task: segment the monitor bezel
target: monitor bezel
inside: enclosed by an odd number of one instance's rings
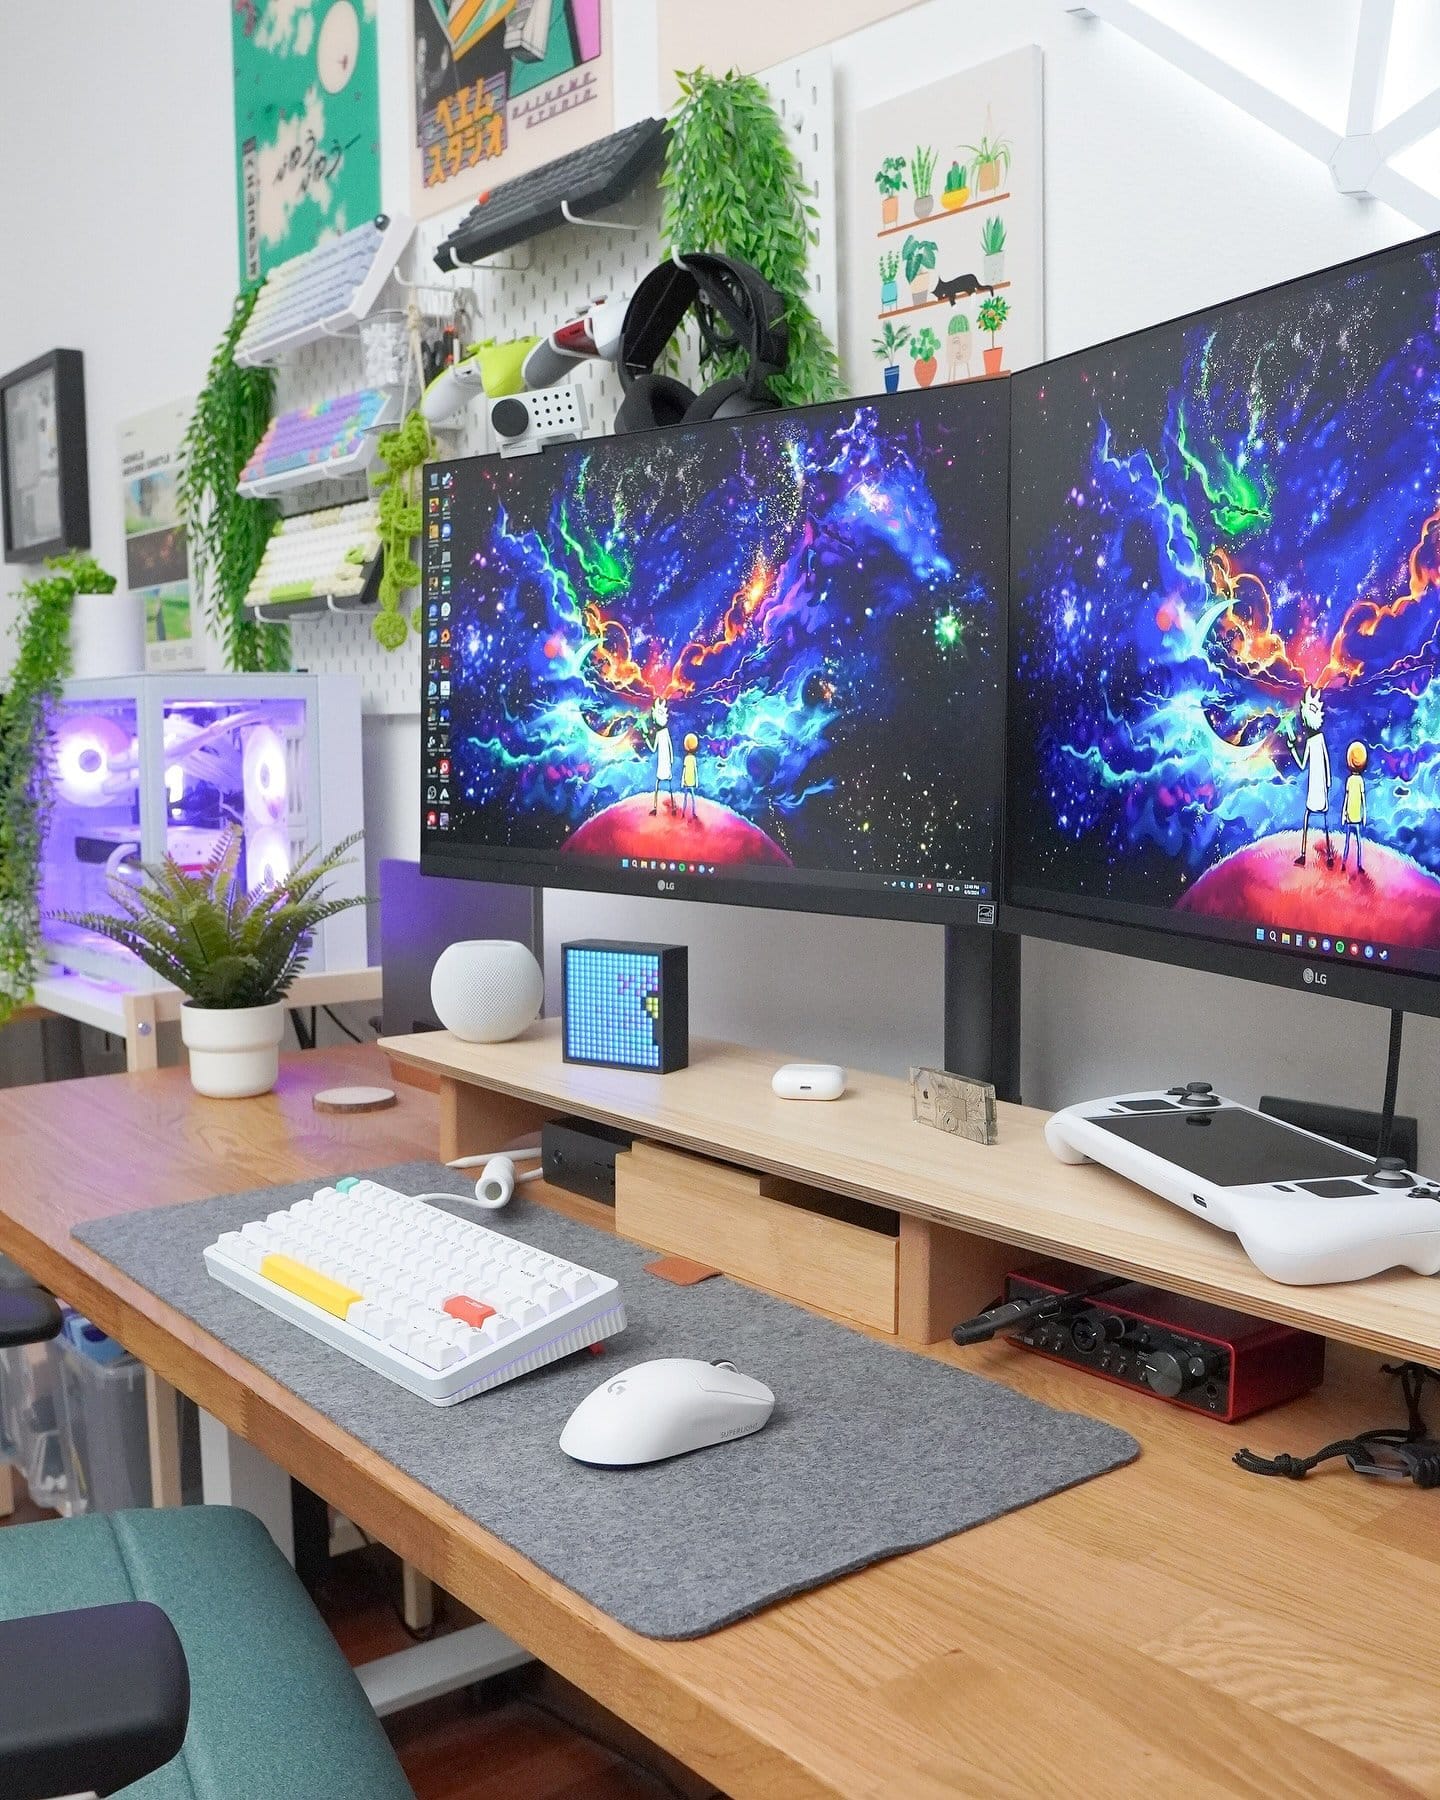
[[[1014,751],[1020,725],[1015,660],[1008,654],[1019,602],[1019,561],[1012,513],[1017,401],[1031,385],[1057,366],[1095,356],[1158,333],[1180,330],[1290,289],[1429,252],[1440,254],[1440,233],[1426,233],[1146,325],[1014,372],[1010,393],[1010,430],[1012,507],[1008,539],[1010,562],[1006,615],[1005,802],[1003,806],[999,925],[1008,932],[1400,1011],[1440,1017],[1440,976],[1300,953],[1197,932],[1103,916],[1088,908],[1107,904],[1019,886],[1014,881],[1012,816]]]
[[[1004,781],[1007,758],[1007,720],[1002,712],[989,896],[985,899],[856,886],[805,878],[815,872],[796,869],[794,877],[769,881],[722,874],[714,876],[601,869],[589,863],[568,861],[555,853],[523,857],[478,845],[427,845],[424,829],[423,762],[416,786],[421,834],[419,862],[422,873],[540,888],[639,898],[665,898],[806,914],[993,929],[998,918],[1003,875]],[[955,398],[973,384],[969,381],[902,395],[866,394],[659,429],[689,432],[744,429],[748,418],[763,419],[873,406],[882,411],[898,399],[920,411],[942,394]],[[1007,627],[1012,564],[1009,542],[1011,453],[1008,373],[971,378],[978,394],[1000,389],[998,428],[1004,431],[1003,489],[1005,542],[997,605],[997,653],[1003,662],[1002,708],[1008,703],[1009,671]],[[423,469],[452,467],[490,459],[450,457],[427,463]],[[419,694],[424,695],[425,647],[423,633],[419,635]],[[591,446],[614,442],[613,433],[582,441]],[[566,452],[578,446],[567,443],[556,448]]]

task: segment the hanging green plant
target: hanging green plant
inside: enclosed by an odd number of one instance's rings
[[[373,635],[385,650],[396,650],[405,642],[409,627],[400,607],[403,595],[421,581],[422,570],[411,554],[412,540],[421,532],[422,520],[418,470],[436,454],[436,443],[424,417],[416,410],[395,430],[381,435],[376,453],[383,469],[373,482],[379,493],[379,537],[384,557],[379,586],[379,609],[372,622]],[[418,628],[418,616],[411,621]]]
[[[717,251],[752,263],[785,299],[789,334],[789,364],[769,385],[776,399],[787,406],[839,398],[844,392],[836,350],[806,301],[808,253],[817,236],[810,222],[819,215],[805,187],[789,136],[760,80],[734,71],[722,77],[699,70],[676,76],[683,97],[670,119],[666,166],[660,182],[664,193],[662,226],[669,251]],[[716,381],[743,372],[747,360],[742,349],[716,355],[706,370],[707,380]]]
[[[246,612],[244,602],[280,513],[275,502],[244,497],[237,492],[238,478],[270,421],[275,378],[271,368],[236,365],[234,350],[254,307],[259,288],[237,298],[229,325],[216,348],[184,438],[179,489],[180,508],[187,527],[194,581],[208,622],[221,644],[227,668],[244,672],[275,672],[291,666],[288,629],[259,623]]]
[[[69,553],[46,561],[48,573],[30,578],[19,589],[20,610],[15,629],[17,648],[8,686],[0,700],[0,1025],[30,997],[39,963],[40,935],[38,896],[41,857],[50,813],[51,783],[43,778],[42,763],[46,748],[48,714],[71,667],[70,622],[75,594],[113,593],[117,581],[85,553]]]

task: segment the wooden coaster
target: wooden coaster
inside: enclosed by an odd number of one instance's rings
[[[393,1089],[376,1086],[350,1086],[333,1088],[315,1093],[312,1100],[314,1111],[321,1113],[365,1113],[383,1110],[396,1104],[397,1096]]]

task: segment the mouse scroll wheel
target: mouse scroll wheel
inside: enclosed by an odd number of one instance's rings
[[[719,1369],[723,1369],[732,1372],[737,1372],[737,1366],[731,1361],[727,1359],[716,1359],[712,1361],[712,1366]]]

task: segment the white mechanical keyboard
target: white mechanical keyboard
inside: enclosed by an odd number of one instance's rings
[[[623,1297],[616,1281],[372,1181],[348,1177],[285,1209],[222,1236],[203,1252],[210,1275],[437,1406],[453,1404],[619,1333],[626,1323]]]
[[[291,350],[350,328],[368,315],[411,236],[412,223],[406,218],[381,215],[269,270],[234,354],[238,365],[274,363]]]
[[[371,567],[380,549],[377,501],[368,499],[282,518],[269,540],[246,599],[247,606],[254,607],[312,598],[358,598],[364,591]]]

